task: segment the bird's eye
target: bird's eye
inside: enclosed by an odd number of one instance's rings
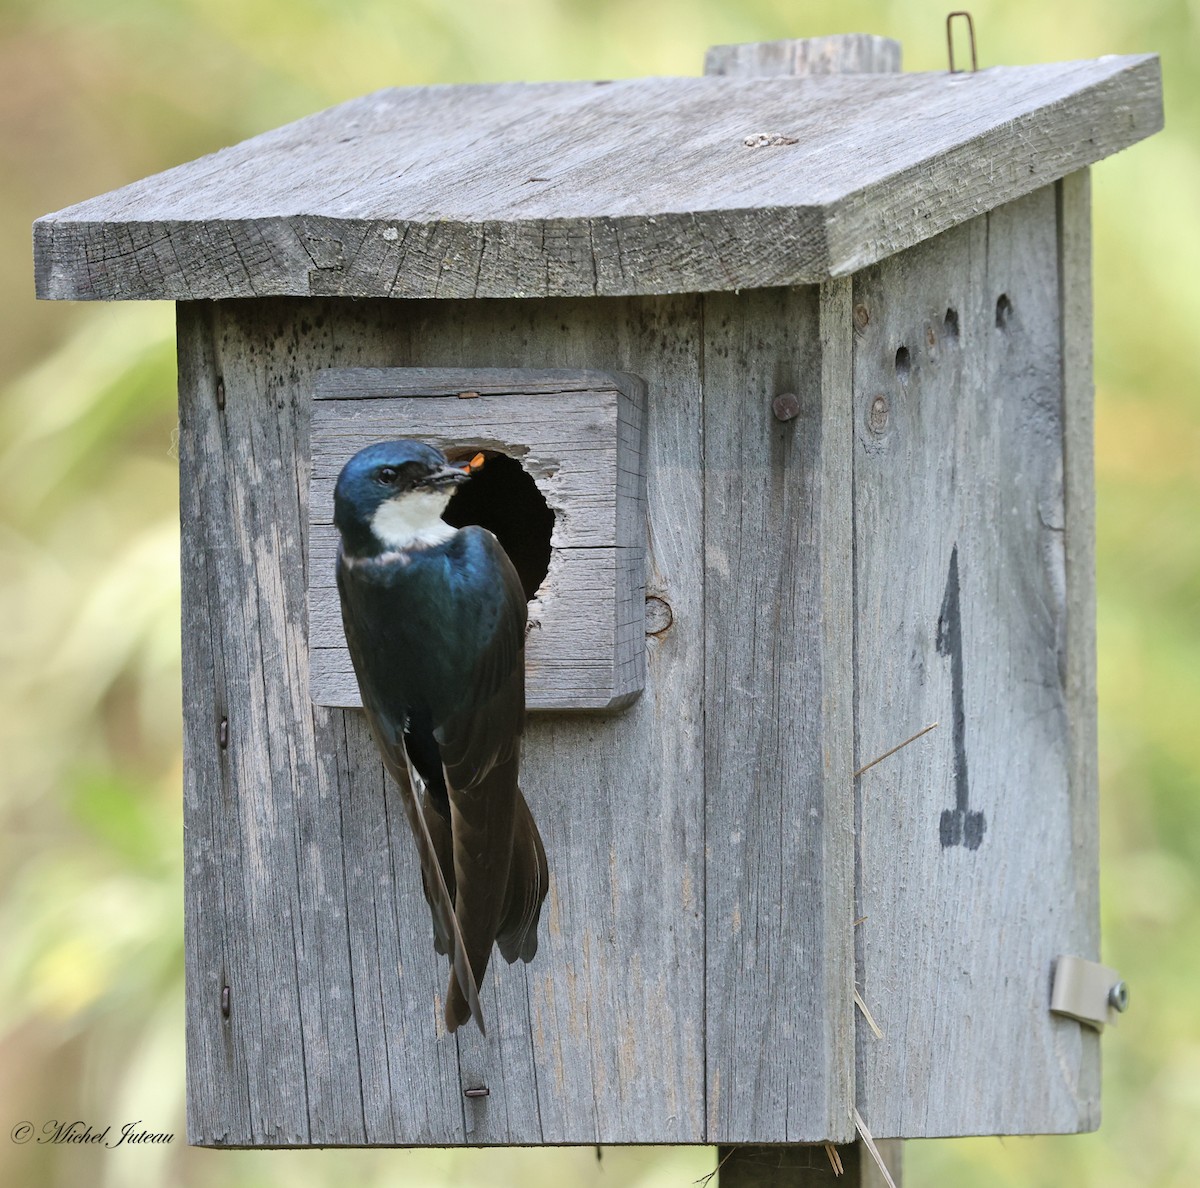
[[[399,476],[399,472],[397,468],[389,466],[384,466],[377,471],[376,476],[381,482],[390,485],[395,483]]]

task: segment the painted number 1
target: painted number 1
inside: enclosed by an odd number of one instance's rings
[[[952,684],[955,806],[942,811],[940,819],[940,840],[943,848],[962,844],[969,850],[977,850],[982,842],[986,826],[984,812],[969,809],[969,784],[965,737],[965,711],[960,586],[957,545],[952,550],[944,597],[938,621],[936,644],[938,652],[950,659]]]

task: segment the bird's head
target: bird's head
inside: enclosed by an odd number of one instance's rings
[[[350,556],[372,556],[385,551],[426,547],[447,539],[455,531],[440,518],[455,489],[470,477],[469,471],[449,464],[438,449],[417,441],[402,439],[372,444],[354,455],[344,466],[336,483],[334,499],[334,522],[342,537],[343,551]]]

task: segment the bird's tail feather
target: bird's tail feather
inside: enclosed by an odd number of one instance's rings
[[[527,804],[518,787],[513,790],[511,823],[512,833],[511,856],[506,871],[498,871],[493,886],[504,885],[503,897],[492,894],[478,904],[466,903],[460,892],[455,907],[463,933],[468,939],[472,970],[478,984],[482,984],[494,939],[506,961],[531,960],[537,951],[537,934],[540,911],[548,889],[548,868],[542,841]],[[447,997],[446,1020],[451,1031],[471,1017],[470,1008],[456,972],[452,972]],[[502,814],[501,796],[482,789],[490,820],[479,825],[494,839],[501,827],[495,816]],[[461,816],[455,816],[454,830],[456,849],[460,841],[469,847],[469,833]],[[465,816],[472,815],[467,797],[451,795],[452,813],[456,804],[463,806]],[[498,775],[501,786],[511,778],[511,773]],[[484,883],[476,876],[471,885],[480,886]]]
[[[496,941],[506,962],[512,963],[519,959],[530,962],[537,952],[540,911],[548,890],[548,867],[542,840],[526,801],[518,789],[515,813],[512,862],[510,867],[504,914]]]
[[[453,864],[452,843],[449,824],[432,804],[430,795],[427,790],[423,800],[425,820],[434,846],[435,856],[452,903],[455,895],[455,884]],[[431,888],[429,877],[422,868],[422,878],[426,899],[430,905],[433,921],[435,950],[442,955],[449,955],[453,949],[453,938],[443,917],[445,913],[438,910],[436,888]]]
[[[446,1020],[449,1031],[455,1030],[459,1022],[451,1023],[451,998],[455,998],[457,1012],[465,1011],[462,1021],[474,1015],[482,1034],[487,1034],[477,989],[483,977],[483,970],[479,970],[478,979],[473,973],[467,947],[442,870],[440,854],[431,834],[421,802],[424,783],[401,745],[405,761],[407,789],[402,786],[402,799],[418,844],[427,898],[432,884],[433,896],[429,898],[435,924],[435,948],[443,937],[451,940],[451,990],[446,1007]],[[397,772],[392,774],[400,782]]]
[[[466,943],[471,972],[477,985],[482,985],[496,935],[502,928],[507,904],[518,801],[523,803],[517,784],[518,755],[515,750],[469,786],[457,787],[454,778],[462,774],[448,762],[446,766],[456,887],[455,916]],[[446,1023],[451,1032],[472,1014],[465,982],[456,968],[452,973],[447,994]]]

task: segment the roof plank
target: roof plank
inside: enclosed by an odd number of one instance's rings
[[[650,78],[601,83],[496,84],[400,88],[368,95],[38,220],[34,229],[37,295],[65,299],[182,299],[285,295],[452,297],[617,295],[722,290],[814,282],[849,273],[1101,159],[1155,132],[1162,126],[1161,77],[1156,55],[982,70],[973,74],[875,74],[757,78]]]

